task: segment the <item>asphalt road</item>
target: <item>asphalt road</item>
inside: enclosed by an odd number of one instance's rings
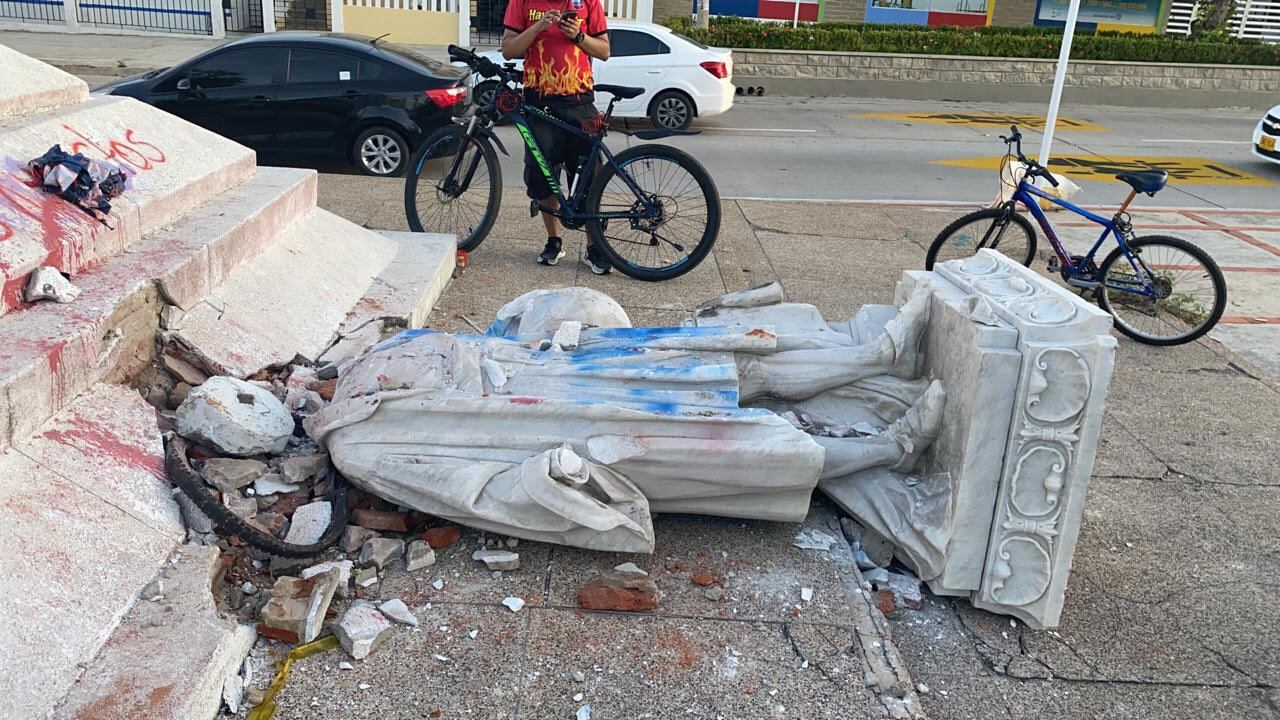
[[[868,99],[814,99],[771,97],[742,97],[730,112],[695,123],[701,135],[664,141],[688,150],[709,168],[723,196],[792,199],[986,202],[994,198],[999,187],[994,163],[1005,147],[997,137],[1008,130],[1001,117],[941,120],[938,115],[1022,115],[1043,118],[1043,106],[923,102]],[[1091,176],[1067,173],[1084,188],[1075,199],[1084,204],[1116,205],[1128,189],[1111,178],[1117,159],[1124,170],[1143,159],[1174,170],[1170,187],[1153,198],[1141,198],[1137,206],[1264,208],[1280,207],[1280,165],[1263,161],[1250,154],[1250,139],[1259,114],[1248,111],[1180,111],[1078,106],[1064,107],[1061,114],[1077,127],[1058,129],[1053,154],[1070,157]],[[1041,133],[1026,126],[1024,150],[1035,158],[1041,142]],[[519,156],[504,161],[506,183],[519,184]],[[522,146],[513,128],[500,128],[501,138],[514,153]],[[615,132],[608,141],[615,150],[626,146],[628,139]],[[987,167],[955,167],[938,161],[969,162]],[[897,115],[892,119],[865,115]]]

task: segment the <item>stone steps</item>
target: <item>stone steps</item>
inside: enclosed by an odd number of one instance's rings
[[[190,124],[158,109],[129,98],[96,97],[84,102],[0,121],[0,235],[0,307],[0,315],[22,305],[22,291],[28,274],[41,265],[52,265],[73,277],[179,218],[206,201],[254,176],[255,154],[247,148]],[[68,152],[81,152],[90,157],[105,158],[125,167],[131,174],[127,191],[113,202],[112,213],[104,224],[69,202],[31,186],[25,163],[47,151],[55,143]]]
[[[30,114],[87,100],[89,96],[88,86],[83,80],[4,46],[0,44],[0,67],[4,67],[5,85],[0,91],[0,118]]]
[[[254,177],[191,211],[178,223],[158,231],[76,278],[82,294],[71,304],[40,303],[0,317],[0,437],[0,451],[24,437],[80,393],[101,380],[123,377],[149,359],[162,303],[167,302],[189,309],[197,306],[236,269],[256,257],[275,240],[280,228],[292,226],[315,206],[316,176],[312,171],[262,167]]]

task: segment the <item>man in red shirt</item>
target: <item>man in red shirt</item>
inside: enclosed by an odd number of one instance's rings
[[[591,58],[608,60],[610,52],[605,16],[600,0],[510,0],[506,11],[501,51],[506,59],[523,58],[525,96],[528,103],[545,109],[552,115],[575,127],[595,115]],[[590,149],[590,143],[535,117],[529,117],[527,123],[557,179],[566,165],[570,186],[579,161]],[[558,219],[544,211],[559,209],[558,200],[530,153],[526,150],[525,179],[529,197],[539,203],[548,238],[544,251],[536,258],[540,264],[555,265],[564,255]],[[583,262],[596,274],[604,274],[610,271],[608,262],[589,242]]]

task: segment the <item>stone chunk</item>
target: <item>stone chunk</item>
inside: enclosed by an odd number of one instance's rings
[[[302,484],[326,471],[329,466],[329,458],[326,453],[319,452],[307,454],[290,456],[280,461],[279,469],[286,482],[294,484]]]
[[[365,542],[358,557],[357,563],[364,567],[372,566],[381,570],[388,564],[404,554],[405,546],[404,542],[399,539],[376,537]]]
[[[384,602],[378,606],[379,611],[385,616],[391,620],[398,623],[413,626],[418,626],[418,620],[401,599],[395,598]]]
[[[293,514],[289,531],[284,541],[292,544],[309,545],[318,542],[328,528],[332,518],[332,507],[328,501],[320,501],[301,506]]]
[[[334,633],[345,650],[356,660],[364,660],[381,644],[389,637],[393,625],[387,619],[371,602],[364,600],[356,600],[351,605],[341,619],[334,627]]]
[[[894,553],[893,544],[880,533],[861,525],[861,548],[872,562],[878,567],[887,567],[892,561]]]
[[[436,560],[434,551],[427,542],[420,540],[409,543],[406,553],[406,569],[410,572],[434,565]]]
[[[301,486],[285,482],[279,473],[267,473],[256,479],[253,484],[255,493],[258,497],[273,495],[280,493],[289,493],[298,491]]]
[[[242,519],[249,519],[255,516],[259,508],[255,497],[246,497],[236,490],[224,492],[221,499],[225,507],[226,507]]]
[[[367,540],[378,537],[378,533],[374,531],[354,525],[348,525],[345,529],[340,542],[340,546],[343,552],[350,554],[359,552]]]
[[[649,577],[648,573],[631,563],[625,563],[616,567],[611,571],[604,574],[601,579],[604,584],[611,587],[645,592],[656,596],[657,590],[656,584],[653,578]]]
[[[520,565],[519,554],[503,550],[485,549],[475,551],[472,555],[473,560],[483,562],[489,570],[506,571],[519,569]]]
[[[366,568],[357,568],[354,572],[354,580],[357,587],[366,588],[373,586],[379,582],[378,571],[376,567],[370,567]]]
[[[76,299],[81,291],[59,272],[57,268],[47,266],[39,268],[31,274],[24,293],[24,300],[29,303],[47,299],[60,303],[69,303]]]
[[[594,580],[577,593],[577,604],[585,609],[630,612],[652,611],[658,608],[657,595],[644,590],[616,587],[605,584],[602,580]]]
[[[286,576],[278,577],[272,589],[271,597],[262,610],[261,625],[279,632],[263,634],[282,639],[289,635],[294,636],[292,642],[309,642],[315,639],[322,628],[329,605],[340,581],[340,571],[336,567],[308,579]]]
[[[307,579],[334,569],[338,570],[338,586],[335,594],[339,597],[344,598],[348,597],[353,565],[352,560],[344,560],[340,561],[327,561],[302,570],[301,577]]]
[[[437,527],[427,529],[423,534],[423,538],[433,549],[441,549],[449,546],[457,542],[461,534],[460,526],[452,525],[447,526]]]
[[[228,376],[212,377],[192,391],[176,412],[177,430],[180,435],[212,446],[229,455],[245,456],[263,454],[276,454],[284,451],[294,430],[294,420],[281,402],[269,391],[250,383]]]
[[[395,532],[408,532],[407,513],[380,511],[365,509],[357,509],[351,514],[354,524],[372,530]]]
[[[883,582],[877,584],[877,591],[874,597],[875,605],[886,615],[903,608],[918,610],[923,608],[923,598],[919,579],[913,576],[894,573],[887,573],[887,579]]]
[[[201,475],[206,482],[215,487],[224,494],[238,490],[255,482],[267,469],[267,464],[254,460],[231,458],[211,458],[206,460],[201,470]]]
[[[502,604],[507,607],[514,613],[519,612],[524,607],[526,603],[522,598],[510,596],[502,600]]]

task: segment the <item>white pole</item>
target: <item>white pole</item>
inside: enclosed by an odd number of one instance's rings
[[[793,22],[793,29],[798,26],[798,21],[800,9],[800,0],[796,0],[794,9]]]
[[[1047,168],[1049,160],[1054,131],[1058,114],[1061,97],[1079,10],[1080,0],[1070,0],[1069,9],[1061,45],[1059,58],[1056,69],[1053,88],[1045,124],[1043,139],[1039,157],[1040,165]]]

